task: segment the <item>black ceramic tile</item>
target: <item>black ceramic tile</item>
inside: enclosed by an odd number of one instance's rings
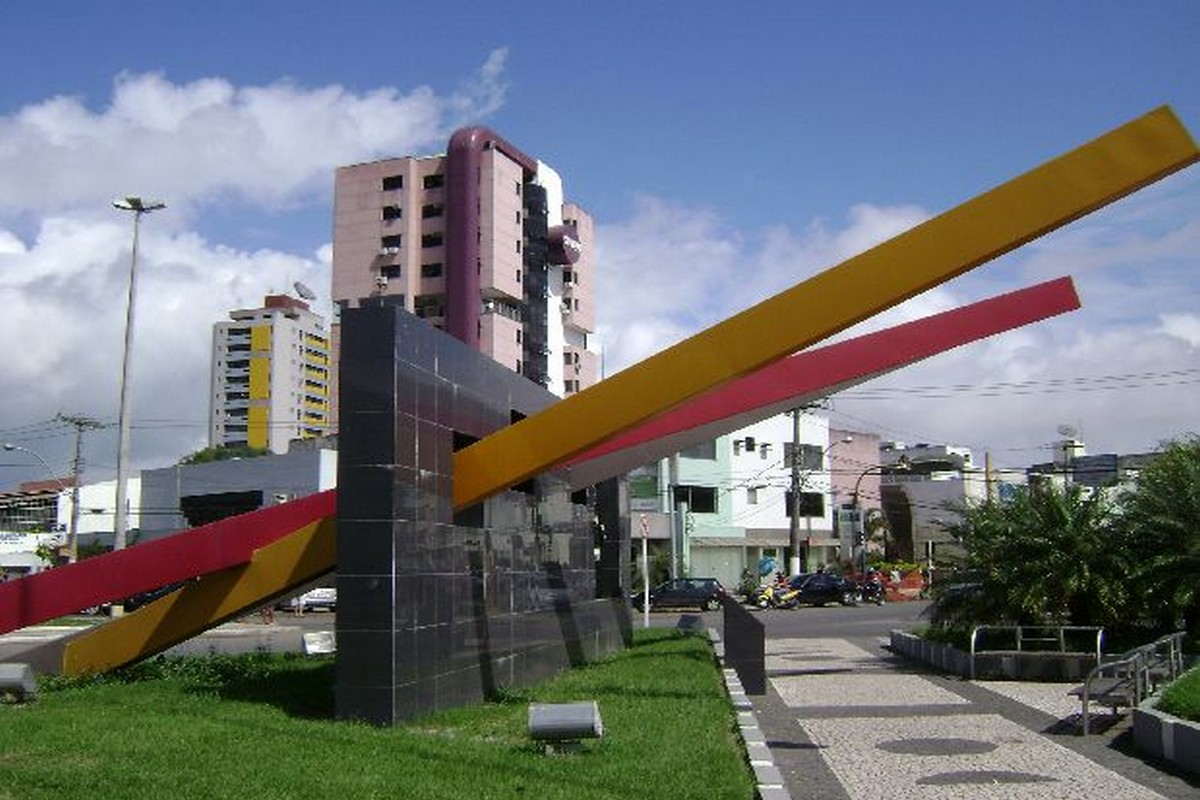
[[[340,613],[337,628],[338,655],[336,670],[337,686],[391,686],[394,682],[392,676],[393,665],[392,634],[387,631],[356,630],[352,628],[353,622],[343,623]],[[344,657],[347,653],[354,654],[351,658]]]
[[[394,517],[393,484],[396,470],[390,466],[358,466],[339,460],[338,519],[361,520],[390,520]]]
[[[423,370],[414,370],[413,374],[415,379],[416,395],[416,407],[414,416],[422,420],[437,420],[441,418],[439,414],[439,400],[438,386],[441,379],[432,372],[427,372]]]
[[[393,686],[366,686],[358,684],[348,684],[339,682],[335,690],[335,700],[338,716],[342,719],[362,722],[381,726],[392,725],[406,717],[396,715],[394,706],[395,690]]]
[[[442,452],[448,455],[451,451],[449,429],[437,425],[434,421],[418,418],[415,424],[417,443],[417,460],[416,465],[419,469],[432,473],[437,473],[442,460],[441,456]]]
[[[393,464],[397,450],[395,444],[393,433],[396,422],[396,416],[387,411],[366,411],[349,414],[341,413],[338,433],[339,447],[348,449],[347,455],[354,457],[354,465]]]
[[[394,545],[391,533],[394,523],[384,520],[369,521],[346,519],[338,524],[339,551],[338,564],[338,576],[389,576],[395,571],[395,560]]]
[[[541,476],[519,491],[506,491],[466,514],[452,511],[452,451],[456,431],[479,438],[557,400],[533,384],[396,308],[349,310],[343,318],[344,341],[352,343],[352,352],[343,351],[343,384],[354,387],[343,400],[342,415],[356,415],[341,445],[339,518],[346,534],[339,536],[340,593],[339,660],[357,665],[339,670],[338,714],[385,724],[431,710],[479,700],[494,689],[525,685],[624,643],[621,616],[594,605],[595,575],[590,514],[573,504],[561,476]],[[380,603],[389,593],[390,586],[391,614]],[[372,419],[383,430],[375,437]],[[386,410],[387,419],[370,414]]]
[[[371,576],[351,576],[342,571],[338,577],[338,635],[350,630],[359,631],[392,632],[394,626],[394,610],[396,602],[393,578],[387,574]]]
[[[395,415],[394,434],[394,447],[389,459],[400,466],[414,467],[416,463],[417,434],[416,417],[398,411]]]

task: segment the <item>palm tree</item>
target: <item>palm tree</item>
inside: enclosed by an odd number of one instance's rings
[[[1125,492],[1121,498],[1121,522],[1142,557],[1134,568],[1130,583],[1145,590],[1140,597],[1145,612],[1167,630],[1175,627],[1181,617],[1187,630],[1194,634],[1200,631],[1200,437],[1193,436],[1186,439],[1168,443],[1159,455],[1142,470],[1133,489]]]
[[[951,581],[935,586],[933,616],[935,624],[953,626],[985,623],[1107,625],[1120,621],[1126,604],[1127,567],[1121,532],[1110,525],[1112,511],[1103,496],[1076,485],[1058,486],[1048,483],[1031,488],[1022,487],[1005,499],[972,504],[959,509],[959,521],[946,527],[962,543],[966,556]]]

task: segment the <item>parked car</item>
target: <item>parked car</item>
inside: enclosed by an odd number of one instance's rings
[[[839,603],[843,605],[853,605],[858,602],[858,587],[854,581],[831,573],[820,572],[796,575],[789,579],[785,602],[789,607],[800,604],[821,606],[831,603]]]
[[[302,612],[320,610],[335,611],[337,603],[337,589],[332,587],[319,587],[286,599],[280,602],[278,606],[281,610],[288,610]]]
[[[728,593],[717,578],[680,578],[669,580],[650,589],[650,609],[674,607],[693,607],[709,611],[718,609]],[[644,595],[641,591],[632,595],[631,599],[634,609],[643,610]]]

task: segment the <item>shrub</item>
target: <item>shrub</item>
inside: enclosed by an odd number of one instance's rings
[[[1194,722],[1200,722],[1200,667],[1193,669],[1186,673],[1166,688],[1163,692],[1157,707],[1160,711]]]

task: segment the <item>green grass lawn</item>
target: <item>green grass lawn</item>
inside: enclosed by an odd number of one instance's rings
[[[706,640],[660,628],[637,632],[634,646],[598,664],[569,671],[551,681],[494,703],[436,714],[391,729],[333,721],[334,660],[265,655],[153,661],[110,678],[47,684],[34,704],[0,706],[0,798],[108,799],[271,798],[439,798],[562,798],[567,799],[651,797],[748,799],[754,796],[753,780],[738,738],[736,722]],[[575,754],[548,756],[526,734],[528,703],[595,699],[599,704],[606,735]]]
[[[1162,696],[1157,705],[1158,710],[1194,722],[1200,723],[1200,666],[1187,672],[1163,690]]]

